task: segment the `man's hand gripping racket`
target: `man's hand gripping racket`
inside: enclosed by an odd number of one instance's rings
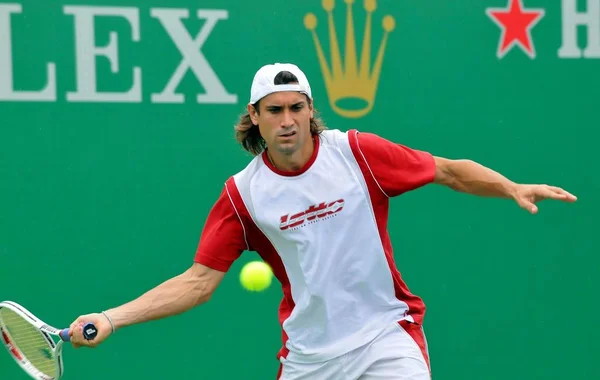
[[[45,380],[56,380],[61,378],[63,374],[62,348],[65,342],[71,342],[74,348],[82,346],[95,347],[112,333],[112,327],[109,321],[102,314],[79,317],[68,329],[57,329],[45,323],[19,304],[9,301],[0,302],[0,331],[1,339],[8,351],[22,369],[34,379]],[[57,342],[52,336],[59,337]]]

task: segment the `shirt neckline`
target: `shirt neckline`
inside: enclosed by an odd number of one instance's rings
[[[320,144],[320,140],[317,135],[313,135],[314,147],[312,154],[310,158],[300,170],[296,171],[287,171],[281,170],[275,167],[270,161],[267,155],[267,149],[264,150],[262,154],[263,161],[268,168],[275,173],[282,176],[291,177],[300,175],[304,173],[312,166],[316,159],[318,154]]]

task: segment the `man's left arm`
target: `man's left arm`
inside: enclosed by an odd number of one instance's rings
[[[578,199],[573,195],[559,187],[545,185],[519,184],[512,181],[495,171],[471,160],[454,160],[438,157],[434,157],[436,167],[435,171],[434,182],[448,187],[456,191],[481,196],[514,199],[519,206],[533,214],[537,213],[538,209],[535,203],[545,199],[552,199],[567,202],[574,202]]]

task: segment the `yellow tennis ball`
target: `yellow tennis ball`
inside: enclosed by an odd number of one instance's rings
[[[272,281],[273,274],[271,268],[265,263],[261,261],[253,261],[244,265],[240,274],[240,282],[244,288],[250,291],[262,291],[269,287]]]

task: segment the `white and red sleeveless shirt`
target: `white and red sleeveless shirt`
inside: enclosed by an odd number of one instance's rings
[[[327,130],[316,136],[314,153],[303,169],[294,173],[282,172],[272,166],[264,153],[254,158],[245,169],[228,179],[220,196],[207,217],[194,261],[220,271],[227,271],[244,250],[257,252],[273,269],[274,274],[281,284],[284,295],[279,308],[279,318],[282,328],[283,346],[277,356],[292,354],[296,361],[313,362],[331,359],[369,342],[390,323],[407,318],[420,324],[426,310],[421,298],[410,293],[395,265],[391,242],[387,229],[389,199],[434,181],[435,163],[431,154],[391,142],[374,134],[352,131]]]

